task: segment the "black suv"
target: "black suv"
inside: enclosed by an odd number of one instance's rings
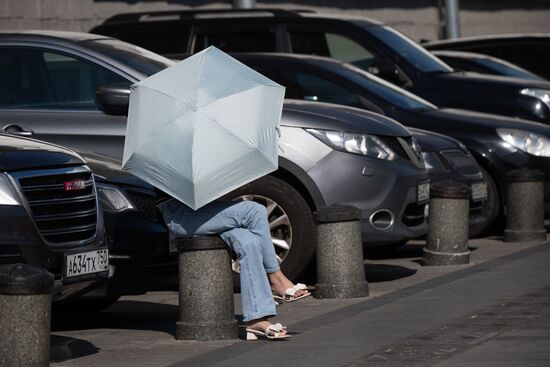
[[[268,9],[246,10],[210,10],[188,11],[149,12],[116,15],[90,32],[116,37],[174,58],[180,54],[196,52],[213,45],[227,52],[279,52],[309,54],[331,57],[352,64],[404,88],[424,98],[441,107],[461,108],[506,115],[550,123],[550,82],[532,81],[471,73],[457,72],[418,44],[391,27],[366,18]]]
[[[0,228],[0,264],[27,263],[45,268],[55,275],[54,300],[61,300],[80,293],[95,285],[100,280],[107,277],[109,272],[108,250],[104,244],[104,235],[102,213],[98,208],[98,203],[93,175],[81,157],[67,149],[26,138],[19,138],[0,133],[0,216],[2,224]]]

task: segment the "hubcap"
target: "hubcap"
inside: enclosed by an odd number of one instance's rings
[[[279,205],[274,201],[266,197],[259,195],[250,194],[241,196],[235,199],[235,201],[254,201],[266,207],[268,220],[273,244],[278,262],[282,263],[288,254],[292,245],[292,227],[287,214],[280,205]],[[232,267],[234,271],[239,272],[239,266],[238,261],[233,261]]]

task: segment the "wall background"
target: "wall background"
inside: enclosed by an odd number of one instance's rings
[[[117,13],[150,10],[165,10],[199,8],[231,7],[233,1],[185,0],[0,0],[0,29],[53,29],[79,31],[87,31],[107,18]],[[268,7],[303,8],[332,13],[350,13],[369,17],[380,20],[395,27],[415,39],[439,39],[440,16],[438,6],[442,0],[299,0],[295,1],[257,0],[257,8]],[[462,36],[525,32],[539,32],[550,33],[550,0],[460,0],[460,23]]]

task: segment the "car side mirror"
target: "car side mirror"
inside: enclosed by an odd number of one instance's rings
[[[96,90],[96,96],[102,110],[106,113],[112,115],[127,115],[129,106],[130,86],[128,83],[115,83],[99,86]]]
[[[399,71],[396,66],[390,63],[386,62],[373,62],[368,66],[367,71],[385,80],[395,84],[401,84],[402,82]]]

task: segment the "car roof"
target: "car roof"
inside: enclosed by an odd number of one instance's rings
[[[276,8],[257,8],[253,9],[212,9],[190,10],[158,11],[150,11],[126,13],[117,14],[104,21],[101,25],[128,24],[143,23],[159,21],[174,21],[188,19],[196,19],[243,18],[250,19],[281,18],[285,19],[308,18],[321,18],[329,20],[345,20],[350,21],[359,20],[364,24],[381,25],[382,23],[375,20],[360,16],[342,13],[333,14],[321,13],[317,13],[308,9],[297,9],[291,10]]]
[[[77,32],[53,30],[0,30],[0,37],[4,40],[8,39],[17,40],[27,40],[38,39],[42,40],[49,39],[57,41],[61,41],[78,43],[78,42],[102,39],[109,39],[111,37],[81,32]]]
[[[482,59],[489,60],[504,61],[502,60],[490,55],[472,52],[466,51],[444,50],[433,50],[432,53],[437,56],[444,56],[461,58],[468,59]]]
[[[533,41],[540,40],[546,40],[550,39],[550,33],[522,33],[520,34],[498,34],[466,37],[450,39],[430,41],[422,43],[422,45],[428,48],[432,46],[447,45],[454,45],[472,43],[485,43],[495,41],[510,41],[529,40]]]

